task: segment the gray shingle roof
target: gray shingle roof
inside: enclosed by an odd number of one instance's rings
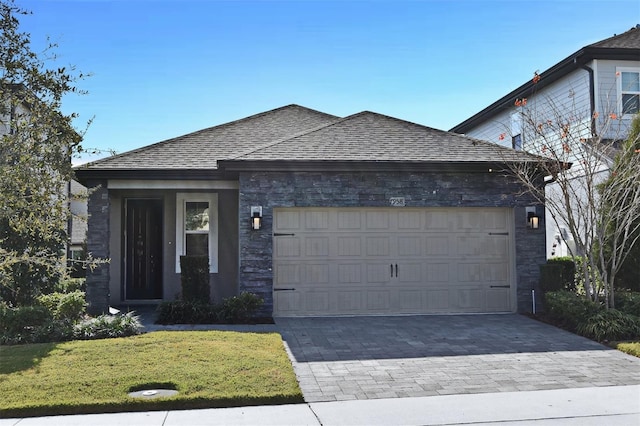
[[[384,163],[392,167],[431,164],[456,165],[499,163],[514,161],[536,161],[540,158],[487,142],[367,111],[341,118],[294,105],[281,108],[162,142],[92,163],[77,170],[79,177],[84,179],[106,173],[125,177],[147,172],[173,173],[183,177],[184,172],[216,170],[220,164],[223,170],[241,168],[286,167],[305,164],[343,165],[348,163],[352,167]]]
[[[340,118],[297,105],[289,105],[255,115],[167,140],[90,163],[76,170],[140,170],[151,169],[155,170],[190,169],[215,169],[219,160],[230,158],[252,147],[289,136],[336,121]]]
[[[537,158],[528,154],[483,141],[405,121],[376,113],[365,111],[345,118],[317,129],[283,140],[264,145],[234,157],[234,161],[272,161],[276,160],[297,161],[409,162],[437,162],[470,163],[513,161],[531,161]]]
[[[608,48],[636,49],[640,48],[640,25],[636,25],[636,26],[625,32],[589,45],[588,47]]]

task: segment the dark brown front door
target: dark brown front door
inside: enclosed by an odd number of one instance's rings
[[[125,210],[126,217],[125,246],[125,300],[162,299],[162,242],[163,204],[162,200],[150,199],[127,199]]]

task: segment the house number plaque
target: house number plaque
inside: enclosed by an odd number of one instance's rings
[[[404,197],[390,197],[390,205],[393,207],[403,207],[406,205]]]

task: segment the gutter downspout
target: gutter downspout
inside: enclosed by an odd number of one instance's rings
[[[595,137],[596,135],[596,118],[594,117],[595,109],[595,88],[594,73],[593,69],[586,65],[581,65],[582,69],[588,72],[589,76],[589,93],[590,103],[591,131],[591,135]]]

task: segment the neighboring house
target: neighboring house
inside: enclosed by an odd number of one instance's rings
[[[69,241],[67,249],[67,257],[71,260],[72,274],[74,276],[81,277],[85,276],[84,265],[80,264],[84,257],[84,246],[86,238],[87,226],[87,189],[75,180],[71,180],[68,187],[69,208],[70,216],[68,224],[68,235]]]
[[[539,275],[538,265],[545,262],[544,230],[528,229],[525,210],[530,207],[542,214],[544,206],[520,194],[520,186],[502,173],[492,172],[505,166],[495,157],[517,161],[539,161],[536,156],[371,112],[363,112],[342,118],[295,105],[290,105],[87,164],[76,169],[77,178],[90,189],[87,246],[93,257],[110,258],[112,262],[88,272],[87,295],[90,312],[106,311],[109,305],[152,303],[181,296],[179,255],[190,254],[209,255],[211,292],[215,301],[247,291],[265,298],[263,314],[278,316],[491,312],[530,311]]]
[[[87,190],[78,181],[72,180],[59,191],[69,200],[69,216],[68,225],[66,230],[68,239],[66,250],[68,259],[80,259],[82,256],[83,246],[86,236],[87,224],[86,226],[87,206]],[[28,116],[31,111],[30,107],[27,102],[22,102],[13,108],[7,107],[0,111],[0,136],[11,132],[10,125],[16,116]],[[25,89],[22,85],[13,84],[9,86],[10,90],[15,91],[21,91]]]
[[[541,123],[564,120],[570,124],[573,140],[598,140],[601,148],[604,143],[608,151],[599,150],[597,167],[602,176],[597,179],[605,179],[613,153],[608,149],[618,141],[626,139],[632,118],[640,109],[640,24],[623,33],[586,46],[546,70],[490,105],[454,127],[449,131],[538,154],[535,129],[531,129],[531,121]],[[547,216],[547,256],[569,255],[568,246],[572,244],[566,225],[556,226],[551,218]],[[573,173],[580,178],[580,161],[574,161]],[[546,188],[549,196],[554,196],[558,189],[551,185]],[[575,154],[571,160],[580,159],[584,152]],[[522,106],[522,99],[526,99],[526,107]],[[598,149],[598,146],[591,146],[587,149]]]

